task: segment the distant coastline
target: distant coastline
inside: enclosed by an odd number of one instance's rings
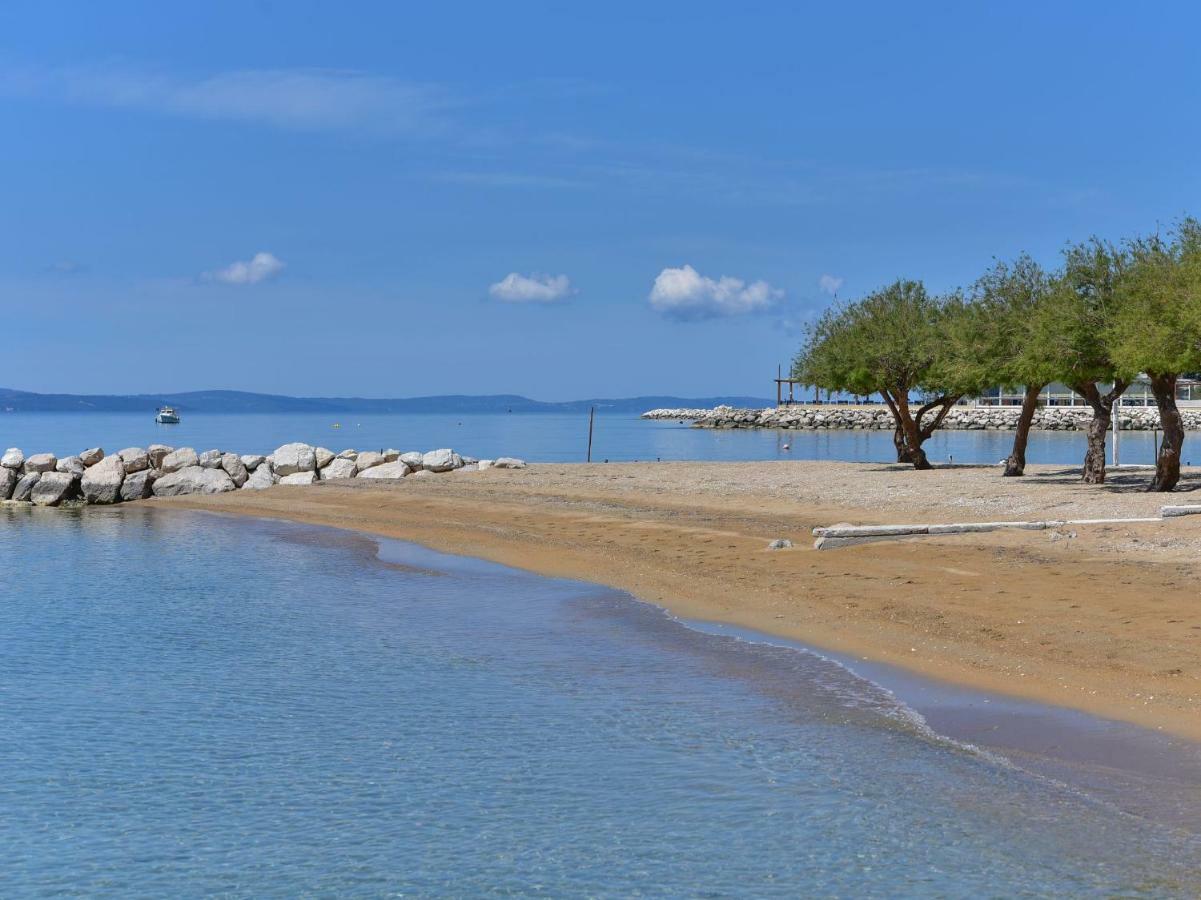
[[[401,398],[304,397],[226,390],[127,395],[56,394],[29,392],[0,387],[0,412],[145,412],[166,405],[187,413],[274,413],[278,412],[379,413],[473,413],[586,412],[594,406],[598,412],[640,413],[655,407],[761,407],[771,405],[768,399],[740,396],[691,398],[654,395],[623,398],[597,398],[563,401],[539,401],[519,395],[442,395]]]

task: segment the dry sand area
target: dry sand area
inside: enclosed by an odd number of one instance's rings
[[[1075,470],[1034,465],[1023,479],[1002,479],[996,467],[960,467],[919,473],[903,466],[815,462],[546,464],[522,470],[469,472],[389,483],[352,481],[150,501],[153,505],[287,519],[413,540],[438,550],[472,555],[542,573],[608,584],[689,617],[727,622],[894,664],[961,684],[1063,705],[1201,740],[1201,516],[1150,524],[1073,526],[1043,531],[1013,531],[881,541],[829,551],[814,551],[810,528],[818,525],[1154,516],[1162,504],[1201,502],[1201,471],[1188,470],[1176,495],[1142,493],[1149,472],[1124,472],[1103,486],[1082,485]],[[767,544],[780,536],[794,541],[795,549],[771,551]]]

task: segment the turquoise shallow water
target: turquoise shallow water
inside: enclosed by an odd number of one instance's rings
[[[151,413],[0,413],[0,449],[16,445],[28,452],[53,452],[61,456],[99,445],[111,450],[153,443],[234,450],[240,453],[268,453],[284,443],[297,440],[332,448],[424,450],[447,446],[484,459],[507,454],[541,462],[584,461],[587,447],[588,416],[579,414],[384,415],[341,417],[314,414],[228,415],[188,414],[178,426],[156,426]],[[670,421],[651,421],[624,414],[598,414],[594,432],[593,461],[826,459],[873,462],[896,461],[890,432],[840,431],[708,430]],[[931,459],[937,462],[994,463],[1009,455],[1013,433],[1001,431],[939,431],[925,445]],[[1037,432],[1030,436],[1029,462],[1079,466],[1085,450],[1083,433]],[[1122,436],[1122,463],[1153,463],[1153,434],[1133,431]],[[1195,436],[1189,435],[1183,458],[1191,464]]]
[[[0,689],[0,860],[5,896],[353,896],[408,895],[687,896],[1190,896],[1200,888],[1196,840],[934,735],[887,693],[815,654],[699,632],[619,593],[337,532],[148,509],[0,512]]]

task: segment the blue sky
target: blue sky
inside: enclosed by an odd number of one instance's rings
[[[769,395],[775,368],[793,355],[804,323],[838,295],[849,299],[897,276],[924,278],[935,291],[970,283],[992,258],[1026,250],[1051,263],[1066,239],[1123,236],[1198,210],[1198,14],[1183,3],[1139,10],[1124,4],[669,3],[525,4],[9,2],[0,6],[0,210],[0,299],[6,311],[0,386],[39,391],[118,392],[230,388],[310,395],[393,396],[513,392],[548,399],[652,393]]]

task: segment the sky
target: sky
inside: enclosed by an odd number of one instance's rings
[[[809,322],[833,301],[851,300],[898,277],[920,278],[939,293],[968,285],[994,260],[1025,251],[1051,265],[1067,240],[1135,235],[1199,210],[1201,56],[1194,51],[1201,12],[1186,4],[1048,3],[566,3],[56,2],[4,2],[0,4],[0,299],[4,312],[0,386],[42,392],[131,393],[223,388],[312,396],[516,393],[547,400],[651,394],[772,396],[777,365],[787,368]]]

